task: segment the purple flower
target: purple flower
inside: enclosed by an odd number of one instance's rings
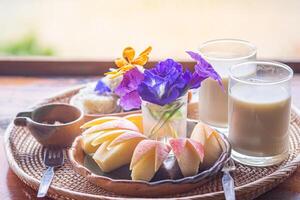
[[[144,79],[144,75],[135,67],[125,73],[121,82],[117,88],[116,87],[115,92],[119,97],[120,95],[120,104],[124,110],[129,110],[137,108],[140,108],[141,102],[141,100],[138,94],[137,90],[138,86],[142,81]]]
[[[218,73],[214,70],[211,64],[209,63],[204,59],[197,53],[190,51],[186,51],[186,53],[188,53],[192,59],[194,59],[197,63],[195,66],[195,71],[191,79],[190,85],[191,85],[190,89],[200,87],[202,81],[209,77],[217,81],[224,91],[224,89],[222,84],[222,80]]]
[[[136,68],[134,68],[124,74],[123,79],[119,86],[116,88],[115,93],[120,96],[120,105],[126,110],[128,110],[141,107],[141,99],[162,106],[171,103],[185,94],[189,89],[198,88],[200,87],[202,81],[210,77],[218,81],[221,86],[222,86],[221,78],[209,63],[204,60],[199,54],[189,51],[186,52],[198,63],[196,63],[194,72],[192,74],[187,68],[184,72],[182,65],[172,59],[167,59],[156,64],[155,67],[144,71],[144,75]]]
[[[144,79],[141,83],[138,88],[138,92],[142,99],[162,106],[174,101],[185,93],[187,82],[184,77],[185,73],[183,71],[182,64],[178,63],[171,59],[166,60],[158,63],[153,69],[145,70],[144,75]]]
[[[138,92],[142,99],[149,102],[163,106],[170,103],[174,101],[180,97],[186,94],[189,89],[199,88],[203,80],[210,77],[218,81],[222,87],[221,79],[220,77],[210,64],[203,59],[199,54],[190,51],[186,52],[194,59],[197,61],[194,73],[192,73],[187,69],[184,71],[181,64],[171,59],[166,60],[158,63],[155,67],[144,72],[144,79],[141,83],[138,88]]]
[[[102,94],[107,92],[111,92],[110,88],[100,79],[97,83],[95,89],[94,87],[94,91],[98,94]]]

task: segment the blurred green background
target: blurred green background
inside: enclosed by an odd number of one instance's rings
[[[47,47],[41,45],[35,33],[29,33],[20,38],[19,38],[11,42],[0,44],[0,55],[5,56],[13,55],[14,56],[31,56],[35,55],[42,56],[51,56],[55,55],[55,52],[53,48]]]

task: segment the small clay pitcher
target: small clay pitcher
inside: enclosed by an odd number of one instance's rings
[[[18,113],[13,123],[17,126],[26,126],[30,131],[37,141],[44,146],[49,147],[70,147],[73,141],[81,132],[80,127],[84,122],[84,115],[82,111],[76,107],[68,104],[56,103],[54,104],[48,104],[37,108],[32,111],[26,112],[22,112]]]

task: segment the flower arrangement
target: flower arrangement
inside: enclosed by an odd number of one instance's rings
[[[193,73],[188,69],[184,69],[181,64],[170,58],[159,62],[153,67],[149,69],[142,68],[147,62],[152,49],[150,46],[135,58],[135,52],[133,48],[128,47],[123,50],[123,58],[119,58],[115,62],[118,68],[105,74],[111,79],[122,77],[113,92],[120,97],[120,104],[124,110],[129,110],[142,108],[145,134],[149,137],[158,140],[165,140],[171,137],[186,137],[187,100],[187,93],[189,89],[195,89],[201,87],[201,82],[208,78],[214,79],[222,86],[221,78],[211,65],[207,62],[197,53],[190,51],[185,52],[196,62]],[[99,82],[95,90],[102,92],[106,92],[112,90],[104,84]]]

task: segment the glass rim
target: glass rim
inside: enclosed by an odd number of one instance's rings
[[[176,102],[183,100],[186,100],[187,102],[188,98],[188,92],[185,93],[185,94],[179,97],[173,101],[169,103],[162,106],[158,104],[156,104],[152,102],[145,100],[141,99],[142,103],[142,104],[147,103],[149,103],[157,105],[162,107],[173,103]]]
[[[286,81],[290,81],[292,78],[294,73],[291,67],[283,63],[274,61],[265,61],[258,60],[254,61],[249,61],[241,63],[234,65],[229,68],[229,78],[242,83],[252,85],[274,85],[286,82]],[[257,64],[266,65],[270,65],[283,68],[287,70],[289,73],[286,77],[279,79],[275,81],[269,82],[254,82],[247,80],[242,79],[233,75],[233,70],[244,65],[248,65],[250,64]]]
[[[257,47],[253,44],[250,42],[245,40],[239,39],[224,38],[222,39],[216,39],[207,41],[201,44],[199,48],[198,49],[202,57],[203,57],[210,60],[218,60],[223,61],[221,60],[230,61],[236,61],[246,59],[256,55],[257,51]],[[212,56],[208,56],[200,50],[208,46],[209,45],[214,44],[216,43],[233,43],[242,44],[251,48],[251,50],[249,54],[245,56],[239,56],[232,58],[220,58]]]

